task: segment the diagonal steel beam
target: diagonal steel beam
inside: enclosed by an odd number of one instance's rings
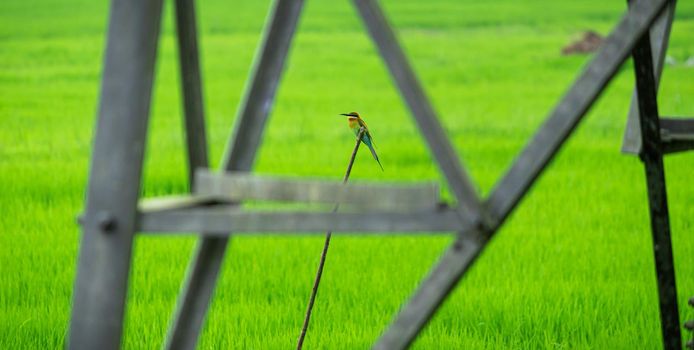
[[[95,139],[90,168],[85,217],[83,221],[77,276],[74,291],[68,343],[69,349],[119,349],[121,341],[133,241],[136,222],[136,206],[140,191],[142,166],[146,137],[162,7],[162,0],[143,1],[139,0],[113,0],[111,4],[107,42]]]
[[[387,330],[372,348],[381,350],[394,349],[406,349],[425,326],[462,277],[479,255],[487,242],[478,239],[484,235],[471,228],[450,247],[449,247],[425,280],[420,284],[414,295]]]
[[[546,166],[605,87],[625,60],[638,39],[649,27],[666,4],[666,0],[642,0],[635,3],[613,31],[600,51],[576,81],[499,184],[485,203],[492,220],[490,230],[479,232],[475,226],[465,230],[456,243],[447,251],[390,326],[375,345],[375,349],[406,349],[423,328],[463,275],[468,270],[494,233],[525,194],[539,174]]]
[[[467,174],[425,94],[408,62],[404,53],[393,31],[380,7],[375,0],[353,0],[355,5],[359,12],[372,38],[388,68],[403,98],[407,103],[416,122],[427,143],[432,154],[446,178],[448,185],[458,201],[464,219],[470,221],[478,221],[482,216],[480,200],[470,178]]]
[[[252,168],[258,146],[261,140],[266,122],[284,66],[285,61],[303,6],[303,0],[276,0],[272,7],[268,22],[265,27],[261,45],[255,59],[250,81],[239,109],[234,131],[224,156],[223,169],[230,171],[246,171]],[[197,245],[195,255],[188,269],[185,285],[178,302],[178,313],[169,337],[168,349],[191,349],[195,348],[217,280],[228,242],[228,237],[209,237],[200,239]]]
[[[645,34],[639,41],[633,51],[634,67],[636,78],[637,97],[642,146],[641,158],[643,162],[646,175],[651,226],[659,300],[659,307],[664,349],[671,350],[682,349],[674,263],[669,218],[663,159],[663,152],[660,137],[661,132],[657,102],[657,84],[654,71],[649,35]]]
[[[658,87],[664,66],[667,50],[676,4],[676,0],[671,0],[666,9],[655,22],[650,31],[651,48],[655,69],[655,74],[656,92]],[[625,132],[623,137],[622,152],[632,154],[639,154],[642,149],[642,143],[640,133],[640,127],[639,123],[637,93],[635,88],[630,103],[630,105]]]
[[[668,2],[664,0],[636,1],[607,39],[600,50],[572,86],[531,141],[517,158],[511,168],[496,186],[486,203],[496,227],[500,225],[515,207],[569,136],[629,55],[636,42],[648,29]]]

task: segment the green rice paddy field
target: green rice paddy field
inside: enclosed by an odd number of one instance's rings
[[[661,346],[656,289],[643,168],[637,158],[621,155],[619,151],[634,76],[629,60],[567,144],[413,346],[420,349],[484,348],[491,349],[656,349]],[[4,0],[0,6],[0,349],[57,349],[65,344],[80,233],[74,217],[82,211],[102,65],[108,2],[86,0]],[[626,7],[625,1],[397,1],[383,2],[446,129],[483,195],[490,190],[587,61],[587,56],[561,57],[560,48],[589,28],[607,34]],[[346,1],[309,0],[306,6],[256,167],[258,173],[341,178],[354,138],[337,114],[358,110],[370,124],[385,171],[381,171],[366,152],[359,155],[352,178],[385,181],[442,180],[352,6]],[[201,342],[201,348],[286,349],[295,345],[323,239],[319,236],[257,236],[233,237]],[[447,237],[341,236],[334,238],[305,348],[366,349],[380,334],[452,239]],[[206,1],[199,4],[203,72],[211,157],[217,167],[230,130],[269,5],[268,1]],[[123,346],[129,349],[160,347],[195,240],[191,238],[136,238]],[[143,192],[145,197],[187,192],[179,84],[171,3],[167,1],[156,72]],[[685,300],[694,294],[694,153],[668,156],[666,163],[681,318],[694,318]],[[659,98],[662,115],[694,116],[694,68],[683,63],[694,55],[694,1],[680,1],[668,54],[678,63],[666,66]]]

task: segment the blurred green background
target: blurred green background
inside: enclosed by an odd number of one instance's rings
[[[415,348],[598,348],[660,348],[661,340],[643,169],[638,159],[618,153],[633,85],[633,71],[629,61],[531,192],[415,343]],[[65,341],[79,239],[75,216],[82,210],[102,64],[108,5],[107,1],[3,0],[0,6],[0,349],[61,348]],[[559,55],[562,47],[590,29],[606,35],[626,8],[626,1],[387,1],[382,3],[449,134],[482,194],[487,194],[590,57]],[[337,114],[358,110],[370,125],[385,172],[362,152],[352,173],[355,179],[390,180],[442,180],[351,4],[347,1],[308,0],[255,169],[261,173],[341,178],[354,138]],[[200,348],[276,349],[295,346],[323,239],[319,237],[246,236],[232,240]],[[376,339],[452,239],[446,237],[334,237],[305,348],[366,348]],[[270,2],[204,0],[198,6],[205,100],[212,163],[219,164]],[[136,238],[124,342],[126,348],[160,348],[195,238]],[[167,1],[156,72],[143,192],[147,197],[187,191],[179,81],[171,3]],[[694,153],[668,156],[666,166],[682,319],[694,317],[684,301],[694,294],[694,188],[691,184]],[[694,68],[683,63],[694,56],[694,2],[680,1],[668,53],[677,63],[665,68],[659,99],[662,115],[694,116]]]

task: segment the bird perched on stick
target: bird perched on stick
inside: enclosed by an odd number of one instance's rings
[[[374,147],[373,139],[364,120],[360,116],[357,112],[350,112],[352,113],[340,114],[348,117],[348,124],[356,136],[358,136],[360,128],[363,127],[365,131],[362,136],[361,140],[370,150],[374,158],[378,163],[383,172],[383,168],[378,157]]]

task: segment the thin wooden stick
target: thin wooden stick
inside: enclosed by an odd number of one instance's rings
[[[332,231],[327,231],[324,246],[321,255],[312,290],[306,312],[300,336],[299,337],[297,345],[297,350],[301,350],[308,328],[313,307],[318,289],[321,279],[331,238]],[[347,183],[361,142],[361,138],[366,130],[362,127],[361,127],[357,136],[356,142],[347,167],[343,180],[343,184]],[[339,205],[337,202],[332,212],[337,212]]]

